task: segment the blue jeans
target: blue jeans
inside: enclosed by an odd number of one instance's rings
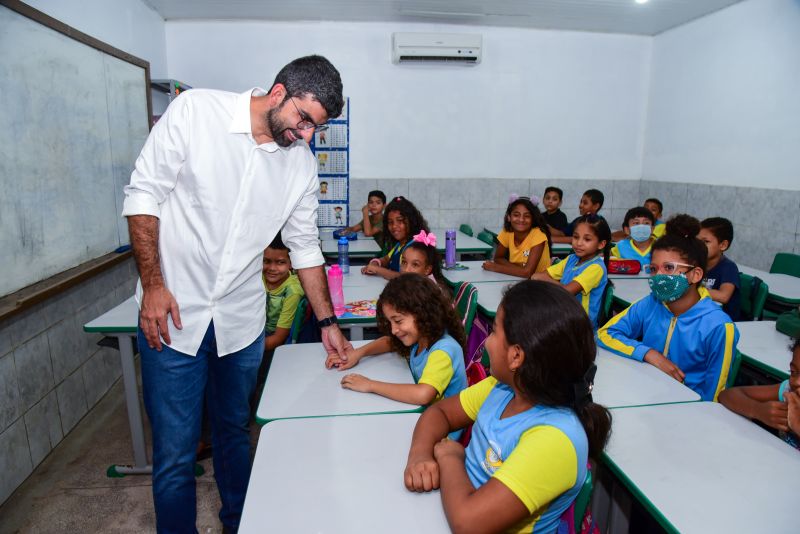
[[[196,533],[196,492],[194,470],[196,450],[199,440],[205,399],[212,430],[213,464],[222,506],[219,516],[224,526],[233,532],[237,532],[250,475],[249,398],[253,392],[264,349],[264,332],[253,343],[238,352],[218,358],[213,321],[209,326],[196,356],[191,356],[164,346],[160,352],[150,348],[140,328],[137,337],[141,360],[144,402],[152,429],[153,453],[153,491],[158,533]]]

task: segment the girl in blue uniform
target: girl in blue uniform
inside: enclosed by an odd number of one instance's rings
[[[400,272],[400,262],[403,251],[413,242],[412,238],[423,229],[426,233],[430,231],[427,223],[422,215],[413,203],[401,196],[397,196],[386,207],[384,211],[384,244],[388,252],[384,257],[371,260],[369,264],[362,268],[362,273],[372,275],[378,275],[388,280],[397,277]]]
[[[493,376],[431,407],[422,415],[415,428],[404,478],[406,487],[411,491],[427,491],[440,488],[445,513],[453,531],[463,531],[466,525],[476,532],[503,531],[545,533],[557,532],[560,518],[577,496],[586,478],[588,457],[597,457],[604,447],[611,426],[611,416],[606,409],[592,402],[591,390],[596,368],[594,364],[596,349],[591,324],[579,303],[560,288],[538,281],[523,281],[509,288],[497,310],[493,330],[486,343]],[[471,439],[466,450],[458,443],[444,438],[450,432],[473,424]]]
[[[423,405],[457,394],[466,387],[467,383],[463,354],[466,340],[462,324],[448,299],[431,280],[417,274],[407,273],[389,281],[379,297],[377,304],[378,327],[386,336],[348,352],[348,360],[344,363],[335,354],[328,357],[327,367],[335,366],[342,370],[352,368],[362,357],[393,352],[397,352],[408,359],[415,384],[396,384],[377,381],[358,374],[348,374],[341,379],[342,387],[350,390],[376,394],[405,403]]]
[[[707,261],[707,247],[697,237],[700,227],[699,220],[687,215],[677,215],[666,222],[666,234],[657,240],[653,246],[649,283],[652,294],[634,303],[597,331],[599,344],[617,354],[651,364],[697,392],[704,401],[715,401],[725,385],[738,338],[738,332],[730,318],[710,297],[703,283]]]
[[[567,291],[575,295],[596,329],[604,291],[608,282],[607,269],[610,254],[611,232],[606,220],[596,215],[586,215],[576,220],[572,236],[572,247],[574,252],[563,261],[552,266],[544,272],[533,275],[532,279],[562,284]]]

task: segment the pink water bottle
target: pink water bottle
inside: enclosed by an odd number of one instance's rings
[[[327,274],[329,290],[335,314],[339,316],[343,314],[345,310],[343,290],[343,274],[339,264],[335,264],[330,267]]]

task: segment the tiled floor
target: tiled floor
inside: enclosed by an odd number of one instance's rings
[[[155,532],[150,476],[131,476],[123,478],[106,478],[106,468],[113,463],[128,463],[133,460],[122,384],[119,380],[101,401],[87,414],[66,439],[61,442],[34,472],[0,508],[0,533],[140,533]],[[200,533],[220,533],[222,528],[218,518],[219,498],[214,479],[211,458],[200,462],[206,472],[197,479],[198,511],[197,527]],[[258,434],[253,431],[254,444]]]

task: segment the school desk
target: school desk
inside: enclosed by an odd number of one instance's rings
[[[652,365],[620,356],[598,347],[596,362],[598,368],[592,393],[594,401],[609,408],[617,408],[683,402],[694,402],[700,400],[700,396],[695,392]]]
[[[783,303],[796,306],[800,304],[800,277],[783,274],[771,273],[739,264],[738,266],[740,272],[754,277],[758,277],[768,285],[770,297]]]
[[[797,485],[800,480],[800,453],[779,438],[717,403],[695,402],[612,410],[613,426],[610,441],[603,455],[604,462],[654,517],[668,532],[697,533],[726,532],[796,532]]]
[[[343,290],[345,303],[353,302],[363,300],[377,300],[386,282],[382,277],[373,277],[383,281],[383,285],[372,283],[368,285],[354,286],[343,286]],[[369,327],[373,327],[377,325],[376,316],[370,317],[339,317],[338,322],[340,329],[345,329],[350,331],[350,340],[363,340],[363,329]]]
[[[368,287],[374,289],[376,292],[376,297],[383,289],[386,284],[387,280],[380,276],[363,274],[361,271],[362,266],[351,265],[349,272],[343,275],[343,288]],[[326,272],[331,267],[327,266],[326,268]]]
[[[478,311],[486,317],[490,319],[494,318],[502,298],[504,292],[511,284],[507,283],[489,282],[478,282],[474,284],[478,291]]]
[[[790,350],[791,338],[775,329],[775,321],[753,321],[749,322],[735,322],[740,335],[737,347],[742,356],[743,362],[748,364],[780,380],[788,379],[789,366],[792,356]]]
[[[457,263],[468,268],[464,270],[454,270],[442,269],[443,276],[449,283],[464,282],[476,283],[479,282],[502,282],[511,283],[524,280],[524,278],[485,270],[482,267],[484,260],[478,260],[474,261],[462,261]]]
[[[261,424],[280,419],[387,413],[421,412],[422,407],[391,400],[380,395],[356,392],[342,388],[340,382],[347,373],[357,373],[379,381],[396,383],[415,384],[407,360],[394,353],[365,357],[353,368],[343,371],[325,368],[326,351],[321,343],[282,345],[275,352],[256,413],[256,420]],[[356,347],[364,345],[366,340],[352,344]]]
[[[482,254],[488,257],[492,251],[492,246],[474,237],[457,230],[456,237],[456,257],[459,261],[463,254]],[[431,231],[437,236],[437,242],[436,247],[439,252],[444,256],[446,244],[446,229],[442,228],[436,228]]]
[[[647,277],[636,277],[627,279],[617,278],[613,278],[614,288],[614,300],[622,306],[626,307],[638,300],[650,294],[650,290]]]
[[[239,534],[282,533],[331,533],[366,534],[449,533],[439,492],[417,493],[407,491],[402,481],[412,434],[419,414],[391,414],[354,417],[333,417],[281,420],[269,423],[262,428],[254,460],[239,530]]]
[[[374,239],[358,239],[349,242],[348,256],[351,258],[373,258],[379,256],[381,252],[381,248]],[[321,240],[321,248],[322,252],[325,257],[338,257],[338,241],[334,240]]]
[[[133,474],[152,474],[152,465],[148,464],[145,441],[143,422],[134,361],[133,343],[136,339],[138,320],[138,305],[132,295],[129,299],[84,325],[84,332],[98,333],[111,337],[117,338],[120,352],[123,382],[134,456],[134,465],[113,465],[109,467],[107,472],[109,476]]]

